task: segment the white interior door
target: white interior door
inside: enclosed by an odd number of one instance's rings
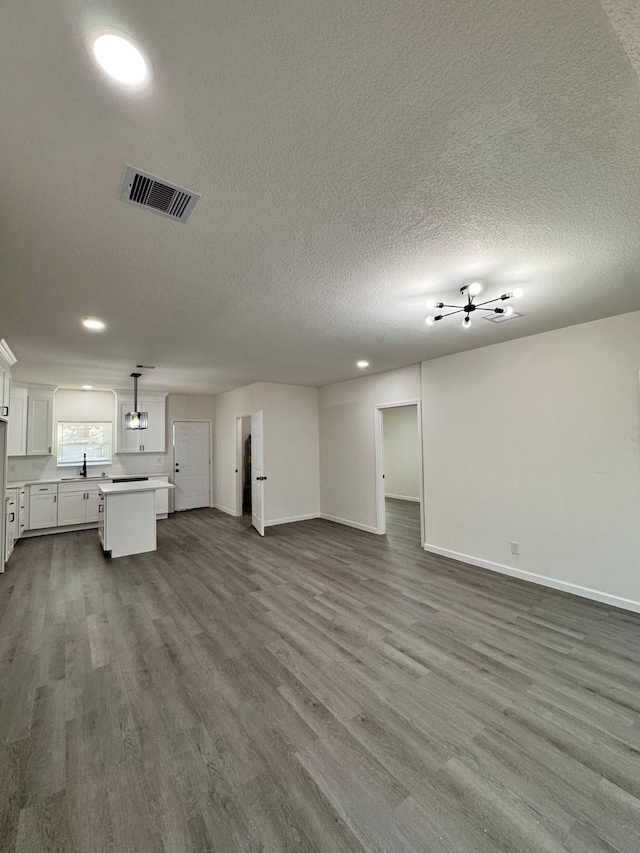
[[[176,511],[210,506],[210,424],[201,422],[174,421],[174,477],[175,487],[174,498]]]
[[[264,476],[263,425],[263,410],[252,413],[251,424],[251,466],[252,488],[252,524],[261,536],[264,536],[264,482],[268,479]]]

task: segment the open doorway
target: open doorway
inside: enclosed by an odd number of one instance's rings
[[[251,459],[251,415],[236,417],[236,515],[250,517],[252,512]]]
[[[421,401],[408,401],[404,403],[376,406],[377,527],[377,532],[401,543],[422,545],[424,541],[422,510],[423,487],[421,425]]]
[[[264,537],[265,525],[265,482],[268,478],[264,473],[263,420],[263,410],[257,410],[250,416],[236,416],[236,516],[244,516],[244,506],[247,506],[247,515],[252,525],[260,535]]]

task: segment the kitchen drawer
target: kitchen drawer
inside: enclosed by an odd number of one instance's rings
[[[57,494],[58,487],[58,483],[50,483],[48,484],[39,484],[30,486],[30,495],[47,494]]]

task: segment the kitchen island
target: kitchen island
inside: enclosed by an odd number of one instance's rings
[[[171,484],[159,481],[139,481],[137,482],[103,483],[98,484],[100,496],[98,530],[100,541],[104,552],[112,557],[118,557],[147,552],[156,550],[157,545],[156,532],[156,492],[176,488]]]

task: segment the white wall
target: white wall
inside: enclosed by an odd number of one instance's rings
[[[597,591],[602,599],[628,607],[640,601],[640,407],[638,373],[640,366],[640,311],[429,361],[422,364],[426,542],[438,552],[469,559],[512,573],[530,573],[562,588]],[[510,541],[519,542],[520,556],[511,555]]]
[[[214,434],[215,506],[235,515],[236,499],[236,419],[260,409],[264,410],[264,470],[268,479],[265,485],[265,525],[274,524],[319,515],[318,406],[317,388],[268,383],[256,383],[216,397],[216,417]]]
[[[373,532],[376,530],[375,404],[400,403],[420,398],[420,364],[409,367],[334,384],[319,389],[321,511],[323,516]]]
[[[420,455],[420,436],[418,428],[418,420],[417,405],[386,408],[382,411],[384,459],[385,494],[390,497],[419,500],[420,496],[421,464]]]

